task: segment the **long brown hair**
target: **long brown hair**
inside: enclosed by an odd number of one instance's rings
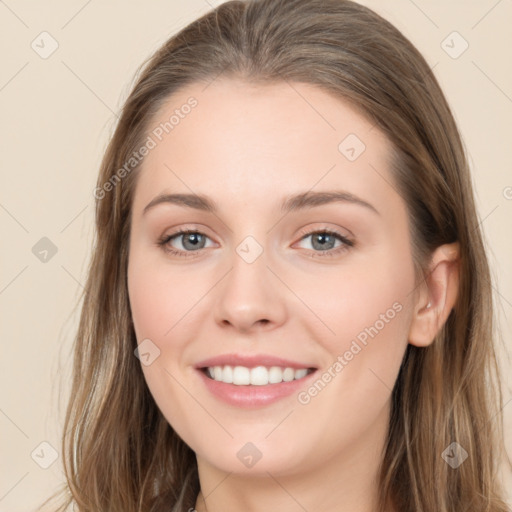
[[[467,159],[452,113],[433,73],[417,49],[393,26],[370,9],[348,0],[262,0],[227,2],[198,19],[167,41],[144,65],[125,104],[103,160],[96,190],[96,237],[85,290],[74,355],[74,376],[62,444],[67,482],[60,511],[74,503],[80,512],[139,512],[172,510],[182,512],[195,505],[199,484],[195,454],[175,433],[153,401],[134,353],[137,343],[133,328],[127,289],[127,268],[131,209],[138,167],[119,172],[148,135],[149,121],[171,94],[191,83],[214,81],[218,75],[240,77],[251,83],[298,82],[313,84],[351,104],[385,134],[392,143],[395,180],[408,207],[413,245],[411,249],[420,280],[424,278],[429,255],[438,246],[456,241],[460,244],[460,285],[457,303],[432,345],[422,349],[409,344],[393,392],[388,437],[384,451],[379,484],[382,507],[392,502],[398,511],[435,512],[508,512],[497,476],[503,445],[500,379],[493,338],[493,311],[490,274],[476,212]],[[469,456],[456,470],[449,466],[441,456],[450,443],[457,442]]]

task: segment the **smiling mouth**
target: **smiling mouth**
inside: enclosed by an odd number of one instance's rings
[[[225,366],[216,366],[201,368],[201,371],[209,378],[218,382],[240,386],[262,386],[274,384],[279,384],[283,382],[289,382],[302,379],[314,372],[317,368],[305,368],[297,369],[289,367],[271,366],[272,367],[260,366],[252,367],[223,365]]]

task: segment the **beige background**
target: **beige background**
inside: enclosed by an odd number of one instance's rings
[[[19,0],[0,1],[0,35],[2,54],[0,81],[2,187],[0,195],[0,220],[2,228],[2,259],[0,281],[1,334],[2,338],[0,417],[0,512],[32,511],[63,479],[60,457],[45,470],[40,465],[51,464],[52,447],[60,454],[60,435],[70,379],[70,351],[79,310],[73,309],[85,278],[92,237],[93,191],[100,159],[122,101],[126,98],[135,70],[144,59],[178,29],[221,2],[160,0],[150,2],[82,0],[27,3]],[[512,214],[512,60],[509,53],[512,46],[512,2],[508,0],[449,1],[441,0],[363,0],[394,24],[422,51],[442,85],[461,129],[472,167],[479,212],[489,249],[504,348],[502,352],[503,367],[506,373],[505,408],[508,453],[512,456],[512,412],[510,367],[504,356],[512,347],[512,270],[511,218]],[[42,237],[48,237],[57,248],[57,253],[42,263],[31,250]],[[452,53],[462,49],[463,40],[451,37],[442,45],[450,33],[457,30],[470,46],[456,60],[446,53],[446,44],[453,46]],[[52,37],[58,44],[57,50],[45,60],[39,55],[52,49]],[[512,476],[507,469],[505,477],[512,494]],[[52,36],[39,36],[44,30]]]

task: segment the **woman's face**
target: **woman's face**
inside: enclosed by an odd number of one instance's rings
[[[386,434],[391,394],[407,344],[413,309],[414,274],[406,207],[394,186],[389,161],[390,145],[382,133],[344,102],[311,85],[292,83],[258,86],[223,78],[207,86],[194,84],[173,95],[151,123],[143,164],[134,195],[128,274],[130,302],[144,376],[159,409],[182,439],[197,453],[199,463],[228,472],[291,474],[345,461],[355,469],[377,459]],[[173,199],[174,194],[187,195],[183,200]],[[180,230],[196,233],[177,235]]]

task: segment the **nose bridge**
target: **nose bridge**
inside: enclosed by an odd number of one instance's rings
[[[267,266],[269,262],[263,240],[259,241],[252,235],[248,235],[235,247],[231,259],[231,269],[225,277],[224,282],[220,288],[220,295],[215,312],[217,323],[229,323],[238,329],[247,330],[262,323],[266,324],[279,324],[283,321],[285,313],[284,297],[278,281]]]

